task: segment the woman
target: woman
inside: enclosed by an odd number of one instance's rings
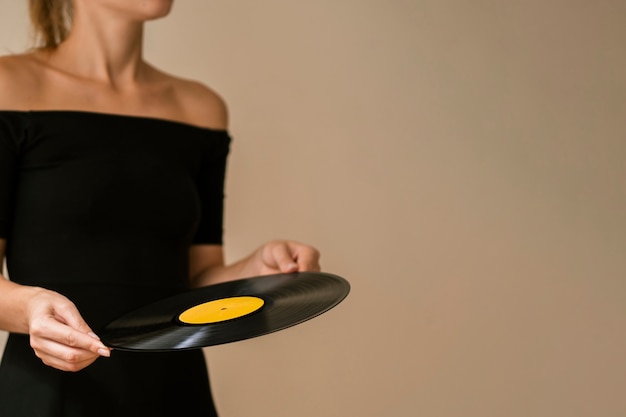
[[[0,369],[0,415],[13,417],[148,416],[216,416],[202,352],[144,353],[111,352],[94,332],[119,314],[189,288],[255,275],[319,269],[316,249],[293,241],[274,241],[264,244],[251,255],[231,265],[224,265],[222,247],[222,207],[224,172],[229,144],[226,107],[219,95],[201,84],[168,75],[142,60],[143,23],[169,14],[173,0],[30,0],[31,18],[43,46],[26,54],[0,57],[0,259],[6,255],[11,281],[0,279],[0,327],[11,332]]]

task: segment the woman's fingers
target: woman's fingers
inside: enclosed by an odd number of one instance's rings
[[[93,332],[86,322],[84,320],[77,309],[74,304],[68,300],[63,303],[59,303],[54,305],[54,317],[60,322],[65,324],[70,327],[79,331],[86,334],[93,333]]]
[[[282,273],[288,273],[302,271],[320,271],[319,258],[320,256],[319,251],[311,246],[297,242],[291,241],[272,241],[263,246],[262,262],[263,260],[262,270],[271,273],[275,272]]]
[[[98,355],[101,350],[108,350],[106,347],[97,337],[91,336],[87,333],[84,333],[56,320],[53,316],[34,321],[31,325],[30,333],[32,338],[36,339],[35,343],[40,340],[44,342],[48,340],[68,347],[83,350]]]
[[[60,370],[74,372],[81,370],[93,363],[99,356],[83,349],[73,348],[63,345],[51,340],[40,340],[40,348],[34,348],[36,356],[41,359],[44,364]]]
[[[298,265],[288,245],[284,242],[275,242],[270,246],[271,250],[271,256],[270,260],[266,264],[268,266],[276,268],[278,272],[289,273],[298,271]]]
[[[31,346],[39,358],[46,364],[65,371],[77,371],[91,364],[100,356],[108,357],[111,351],[95,337],[72,328],[50,316],[45,318],[34,321],[31,326],[30,337]]]
[[[319,272],[321,269],[319,261],[320,257],[320,253],[314,248],[306,245],[297,249],[297,255],[298,271],[312,271]]]
[[[109,357],[110,351],[89,328],[76,308],[68,299],[54,292],[47,291],[38,295],[32,303],[33,307],[29,315],[29,329],[31,346],[37,356],[47,365],[66,371],[77,371],[91,364],[100,356]]]
[[[73,303],[69,302],[60,306],[55,309],[55,319],[59,322],[78,332],[75,335],[79,337],[83,344],[82,348],[86,347],[91,351],[100,355],[109,357],[110,349],[106,347],[83,319],[79,312]],[[72,337],[74,333],[73,332],[68,337]]]

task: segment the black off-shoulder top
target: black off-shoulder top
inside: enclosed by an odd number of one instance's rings
[[[225,170],[230,138],[226,131],[207,129],[173,121],[144,117],[74,111],[0,111],[0,238],[7,240],[7,263],[10,279],[21,284],[45,287],[66,295],[74,302],[89,325],[96,331],[117,316],[145,304],[184,290],[188,281],[189,247],[194,244],[221,244]],[[154,416],[214,414],[202,352],[181,352],[158,354],[136,354],[115,351],[110,359],[102,359],[79,373],[65,373],[45,366],[34,356],[26,335],[10,335],[0,370],[0,415],[53,417],[150,415]],[[180,398],[194,397],[181,407]]]

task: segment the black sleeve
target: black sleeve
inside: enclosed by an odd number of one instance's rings
[[[208,141],[199,175],[196,181],[201,205],[201,219],[195,235],[193,239],[193,244],[213,244],[222,245],[223,239],[224,201],[225,195],[224,191],[227,160],[230,146],[230,137],[225,134],[224,137],[217,140]]]
[[[17,180],[18,152],[18,145],[24,136],[25,128],[24,118],[18,114],[13,112],[0,111],[0,238],[8,238],[11,228],[13,207],[14,205],[14,192]]]

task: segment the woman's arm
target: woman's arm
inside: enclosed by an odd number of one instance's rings
[[[85,322],[73,303],[61,294],[41,288],[16,284],[0,276],[0,328],[15,333],[29,334],[31,346],[36,354],[45,364],[64,371],[79,371],[94,362],[99,356],[110,356],[110,350],[102,343]],[[6,240],[0,238],[0,263],[4,258]]]
[[[70,371],[77,371],[89,365],[100,356],[109,356],[109,350],[97,338],[83,319],[72,302],[56,292],[37,287],[20,285],[10,281],[0,274],[0,329],[15,333],[29,334],[31,345],[35,353],[45,364],[61,370]],[[29,108],[28,99],[34,96],[39,85],[32,69],[31,60],[25,56],[0,57],[0,109],[11,109],[16,110]],[[7,172],[11,172],[11,151],[10,147],[0,150],[0,158],[3,166],[2,179],[6,181]],[[0,265],[3,262],[7,243],[6,239],[0,239]],[[1,198],[5,199],[10,193],[2,194]],[[2,226],[7,227],[5,216]],[[7,204],[7,200],[2,200],[3,205]]]
[[[190,275],[192,286],[197,287],[249,277],[279,273],[288,273],[302,271],[320,271],[319,257],[319,251],[311,246],[293,241],[275,240],[264,244],[248,256],[230,265],[225,265],[222,246],[216,245],[193,245],[190,250]]]

